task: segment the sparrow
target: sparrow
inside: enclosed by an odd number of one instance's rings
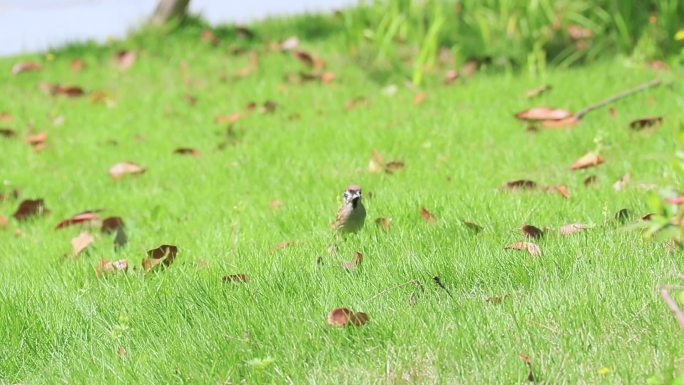
[[[353,184],[346,187],[343,196],[343,203],[338,211],[337,216],[333,225],[337,232],[342,234],[349,233],[353,233],[358,231],[363,227],[366,215],[366,211],[361,201],[362,197],[361,187],[357,185]]]

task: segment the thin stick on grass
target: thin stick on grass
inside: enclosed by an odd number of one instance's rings
[[[624,91],[612,96],[593,104],[583,108],[574,114],[574,118],[577,120],[581,120],[583,116],[592,111],[613,102],[631,95],[647,89],[661,85],[661,80],[656,79],[640,85],[631,89]]]
[[[666,304],[673,313],[675,317],[678,322],[681,329],[684,329],[684,314],[676,302],[671,296],[667,288],[660,285],[659,290],[662,297]]]

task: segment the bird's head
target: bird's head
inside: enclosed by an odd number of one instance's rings
[[[344,200],[345,204],[351,204],[355,208],[361,199],[362,195],[361,187],[357,185],[354,184],[347,186],[347,187],[344,193]]]

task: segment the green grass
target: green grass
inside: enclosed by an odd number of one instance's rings
[[[0,232],[0,383],[251,383],[425,383],[504,384],[526,382],[527,371],[518,354],[529,354],[536,378],[548,384],[645,383],[653,374],[684,374],[684,340],[674,320],[654,289],[658,283],[674,283],[684,266],[681,252],[667,253],[663,244],[644,242],[638,233],[625,231],[611,219],[617,210],[629,207],[637,216],[646,212],[644,185],[682,185],[670,164],[684,112],[681,80],[616,102],[614,119],[605,109],[590,113],[577,128],[529,133],[511,114],[534,105],[552,105],[572,110],[657,76],[681,79],[681,69],[657,73],[619,59],[533,77],[523,74],[480,74],[444,87],[440,73],[426,73],[423,104],[413,105],[414,92],[401,84],[393,97],[382,94],[387,83],[377,82],[346,56],[339,34],[322,40],[306,39],[302,48],[319,53],[338,77],[331,85],[284,83],[284,74],[305,70],[299,62],[280,52],[262,52],[259,71],[241,80],[232,77],[249,59],[229,54],[233,39],[214,47],[200,41],[199,29],[162,37],[149,33],[105,47],[73,47],[57,51],[52,62],[41,56],[29,57],[44,63],[44,71],[10,76],[10,67],[21,58],[0,58],[0,109],[15,116],[9,125],[24,135],[29,125],[49,133],[47,150],[36,154],[21,138],[1,139],[0,175],[6,188],[19,187],[22,198],[44,198],[51,215],[20,223],[10,219],[9,229]],[[78,259],[64,258],[80,228],[53,229],[57,221],[90,208],[107,208],[106,215],[120,215],[126,223],[129,245],[115,253],[110,237],[96,233],[96,243]],[[328,255],[330,228],[345,185],[353,182],[363,185],[369,217],[364,231],[343,243],[336,255]],[[575,222],[595,224],[595,229],[563,238],[549,230],[538,258],[502,247],[522,239],[517,228],[525,223],[553,227]],[[91,103],[87,97],[71,99],[48,97],[36,87],[39,81],[81,85],[88,91],[103,90],[116,99],[113,107]],[[247,102],[277,101],[275,114],[253,114],[235,123],[239,143],[216,148],[225,139],[225,125],[214,123],[214,116],[244,110]],[[144,275],[139,268],[146,251],[166,242],[180,247],[176,262],[166,271]],[[498,188],[503,182],[526,177],[545,185],[568,184],[571,199],[544,192],[511,193]],[[370,322],[361,328],[331,328],[326,323],[326,313],[338,305],[369,313]],[[94,274],[99,258],[127,258],[138,270],[99,279]],[[406,168],[391,175],[368,172],[372,149],[406,163]],[[595,147],[598,139],[607,163],[589,171],[569,171],[571,162]],[[126,159],[147,167],[147,173],[114,181],[106,173],[112,164]],[[124,47],[139,51],[137,63],[122,73],[110,64],[111,52]],[[664,125],[649,133],[630,132],[628,121],[650,114],[664,116]],[[285,20],[260,26],[261,36],[274,40],[293,34]],[[412,279],[422,282],[415,306],[408,305],[413,286],[399,287],[371,300],[376,293]],[[553,84],[553,90],[532,102],[521,97],[525,90],[543,83]],[[355,249],[364,253],[364,262],[354,273],[340,269],[340,262],[352,259]],[[223,284],[221,277],[236,272],[250,275],[248,284]],[[176,147],[195,147],[203,153],[199,158],[171,154]],[[346,111],[346,101],[358,96],[368,97],[370,104]],[[629,171],[633,181],[618,193],[610,185]],[[485,227],[479,235],[470,233],[458,220],[471,220]],[[0,214],[10,218],[19,201],[0,202]],[[87,69],[72,74],[68,61],[82,56]],[[386,233],[373,223],[376,217],[392,217],[392,226]],[[583,178],[598,174],[599,188],[584,188]],[[438,218],[433,225],[420,218],[421,206]],[[438,274],[453,298],[431,282]],[[281,241],[296,241],[290,248],[268,251]],[[182,100],[185,93],[199,98],[195,107]],[[485,301],[488,297],[507,295],[500,305]],[[276,198],[284,203],[277,211],[267,207]],[[64,116],[63,125],[54,125],[52,116]]]

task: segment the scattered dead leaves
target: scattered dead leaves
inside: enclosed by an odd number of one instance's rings
[[[117,163],[110,167],[109,172],[110,176],[114,179],[119,179],[127,175],[132,175],[144,173],[147,170],[141,166],[131,162],[121,162]]]
[[[363,259],[363,255],[360,251],[355,251],[354,254],[354,258],[352,261],[348,261],[342,262],[341,266],[345,269],[349,270],[353,270],[355,269],[362,263]]]
[[[600,155],[593,152],[589,152],[584,155],[571,164],[570,168],[571,170],[584,169],[597,166],[605,162],[604,158]]]
[[[249,278],[247,274],[229,274],[231,275],[226,275],[222,277],[222,282],[225,283],[245,283],[249,282]]]
[[[536,188],[537,188],[537,183],[531,180],[521,179],[519,180],[515,180],[507,182],[501,187],[503,187],[510,190],[532,190]]]
[[[42,67],[40,64],[33,62],[21,62],[14,65],[11,70],[11,73],[15,76],[21,73],[27,72],[38,71],[42,69]]]
[[[436,217],[425,208],[424,207],[420,209],[420,214],[426,222],[431,223],[435,223],[436,221]]]
[[[13,215],[14,218],[20,221],[25,220],[31,217],[36,216],[45,215],[50,211],[45,208],[44,199],[38,199],[32,200],[28,199],[21,202],[19,206]]]
[[[504,246],[504,249],[522,250],[526,250],[531,256],[535,257],[541,255],[542,252],[539,246],[533,243],[529,242],[518,242]]]
[[[648,116],[633,120],[629,123],[629,127],[633,130],[637,131],[642,130],[648,128],[655,128],[661,125],[663,121],[663,116]]]
[[[94,242],[94,237],[90,233],[86,232],[82,232],[71,240],[71,244],[73,249],[73,256],[77,256],[91,244]]]
[[[63,220],[58,223],[55,228],[59,229],[63,228],[77,224],[95,221],[99,219],[99,217],[97,214],[97,210],[93,211],[92,210],[88,210],[77,214],[69,218]]]
[[[362,312],[354,313],[351,309],[343,307],[333,309],[329,312],[327,317],[327,321],[329,325],[337,327],[341,327],[349,325],[360,326],[364,325],[368,320],[369,318],[367,314]]]
[[[147,252],[148,258],[143,259],[142,264],[143,268],[145,272],[150,272],[156,267],[161,265],[165,267],[169,267],[174,261],[176,257],[177,253],[177,247],[173,245],[162,245],[158,247]]]
[[[524,236],[531,239],[537,239],[541,238],[544,234],[542,230],[535,226],[525,224],[527,225],[522,225],[520,229]]]
[[[53,96],[78,97],[85,95],[85,91],[81,87],[77,86],[66,86],[59,84],[52,84],[44,82],[40,82],[37,87],[46,94]]]
[[[109,261],[103,257],[98,264],[96,268],[96,273],[97,277],[101,277],[102,275],[120,272],[126,272],[128,269],[128,259],[122,259],[113,261]]]

